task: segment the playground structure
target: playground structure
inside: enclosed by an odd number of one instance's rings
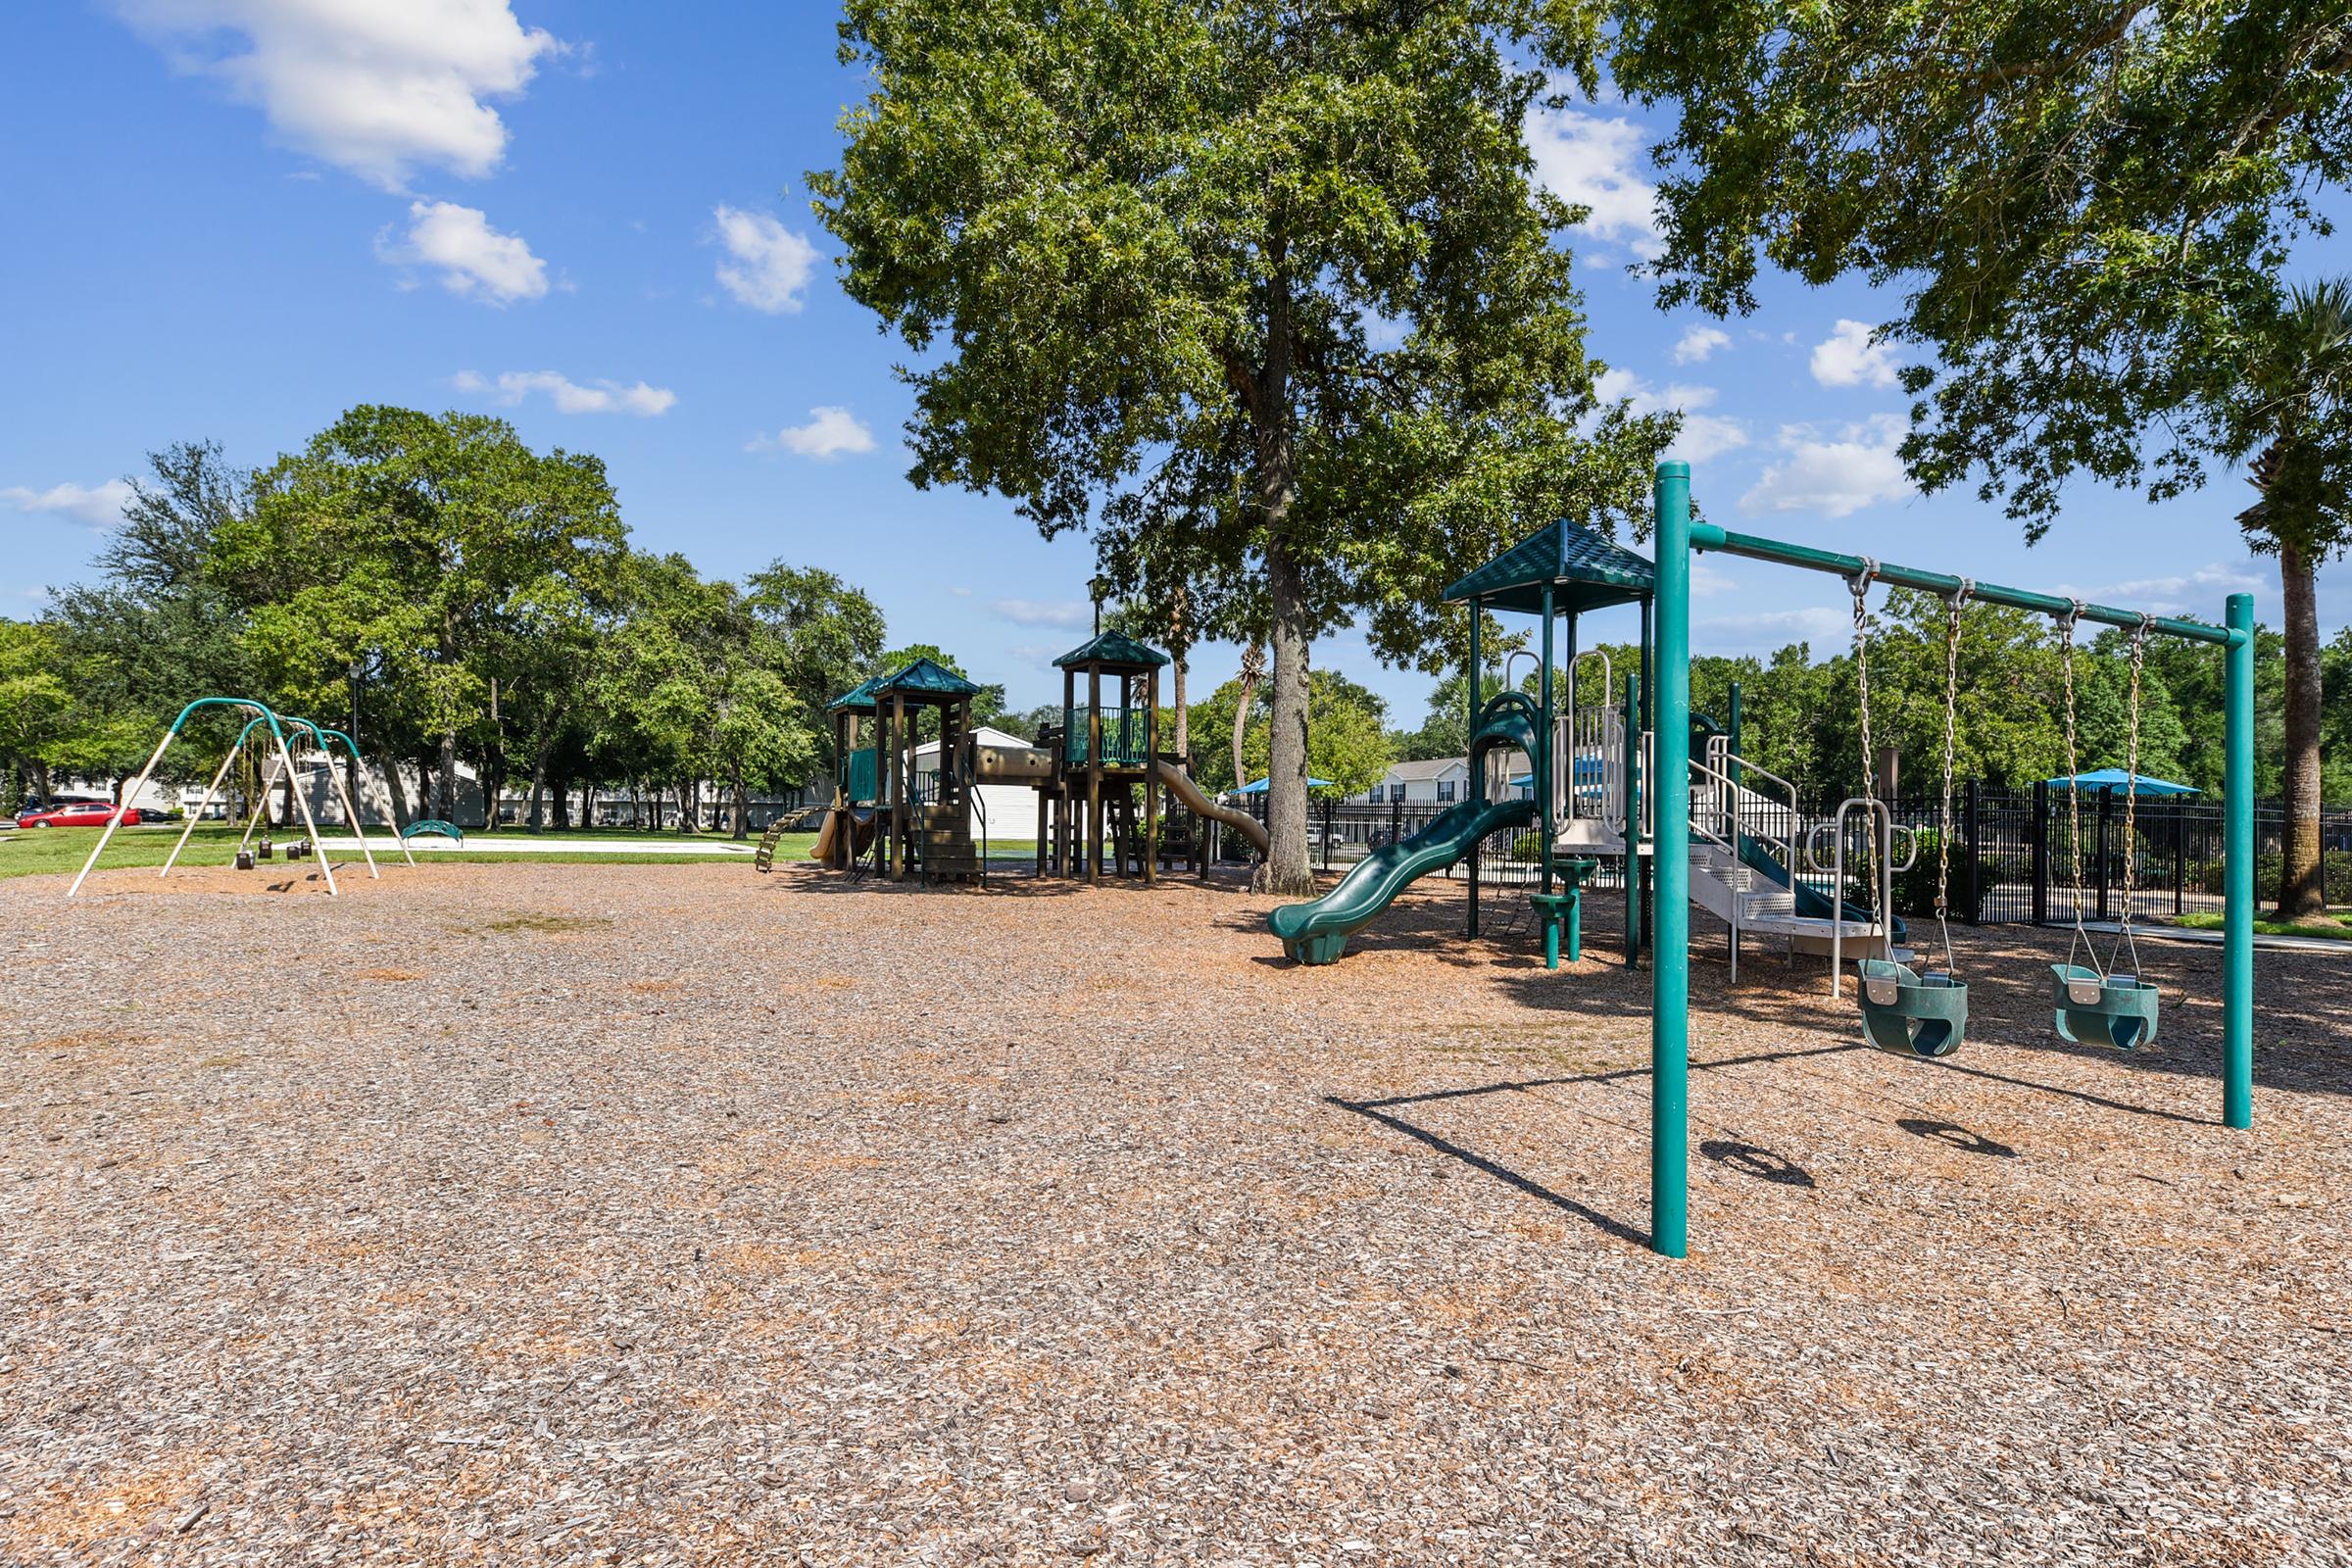
[[[840,870],[862,868],[892,880],[985,881],[990,832],[982,784],[1023,784],[1037,795],[1035,873],[1100,881],[1105,872],[1156,882],[1158,864],[1178,847],[1163,831],[1178,807],[1194,820],[1238,832],[1262,856],[1265,830],[1250,813],[1212,802],[1191,777],[1183,760],[1161,750],[1158,676],[1169,656],[1117,632],[1101,632],[1054,662],[1065,677],[1062,718],[1026,747],[986,743],[969,720],[970,701],[980,688],[926,659],[859,685],[829,703],[841,779],[809,858]],[[912,783],[913,760],[925,705],[940,710],[936,799],[924,801]],[[1209,865],[1204,834],[1195,832],[1183,847],[1203,875]],[[970,830],[976,815],[981,838],[975,848]]]
[[[188,703],[172,720],[154,753],[123,793],[124,800],[137,798],[193,716],[216,708],[249,715],[216,770],[196,810],[189,813],[177,840],[157,874],[167,876],[188,844],[196,824],[219,797],[231,769],[259,730],[266,727],[275,748],[265,747],[265,774],[237,850],[237,865],[251,869],[255,852],[251,846],[266,814],[270,791],[288,783],[306,831],[305,847],[318,847],[319,839],[306,790],[298,783],[298,766],[288,731],[308,737],[303,765],[324,768],[372,878],[381,877],[360,814],[334,763],[331,743],[342,745],[354,777],[373,779],[355,742],[342,732],[295,715],[281,715],[254,698],[210,695]],[[100,859],[122,818],[119,811],[110,818],[82,867],[69,887],[67,897],[74,897]],[[319,864],[329,896],[339,896],[331,858],[320,853]],[[402,857],[413,864],[404,841],[399,843]],[[386,802],[386,820],[398,820]]]
[[[1295,961],[1325,964],[1343,956],[1348,937],[1376,918],[1414,878],[1467,862],[1467,935],[1478,936],[1481,913],[1480,845],[1493,834],[1536,827],[1542,866],[1532,903],[1544,930],[1547,964],[1564,943],[1574,962],[1583,885],[1605,863],[1615,863],[1625,895],[1626,960],[1638,961],[1647,939],[1654,885],[1657,793],[1648,780],[1665,775],[1645,714],[1655,704],[1652,612],[1658,587],[1653,564],[1593,531],[1564,520],[1539,531],[1446,588],[1445,598],[1470,609],[1468,798],[1409,839],[1375,851],[1321,899],[1272,911],[1268,925]],[[1883,959],[1893,957],[1905,928],[1884,905],[1879,914],[1830,897],[1843,879],[1813,858],[1831,823],[1807,818],[1791,785],[1741,760],[1737,689],[1725,726],[1706,718],[1690,769],[1696,839],[1690,866],[1690,895],[1728,924],[1735,979],[1743,938],[1777,939],[1788,953],[1838,957],[1847,945]],[[1490,613],[1525,614],[1538,620],[1537,691],[1483,691],[1482,625]],[[1640,613],[1641,667],[1618,678],[1604,650],[1579,651],[1582,616],[1631,606]],[[1524,760],[1529,798],[1507,799],[1513,754]],[[1597,668],[1599,702],[1581,702],[1577,677],[1590,664]]]

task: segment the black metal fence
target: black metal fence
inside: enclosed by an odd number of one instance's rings
[[[2064,788],[1996,789],[1970,783],[1956,789],[1952,805],[1950,906],[1955,917],[1977,924],[2071,922],[2078,886],[2085,920],[2108,921],[2122,916],[2128,874],[2134,919],[2163,919],[2222,909],[2225,814],[2220,802],[2200,797],[2141,798],[2127,844],[2126,803],[2120,795],[2086,794],[2081,798],[2081,858],[2076,857],[2073,809]],[[1323,871],[1342,870],[1378,847],[1420,832],[1453,803],[1315,803],[1310,809],[1314,860]],[[1916,834],[1917,860],[1896,878],[1896,903],[1906,913],[1930,914],[1935,894],[1941,800],[1932,794],[1889,801],[1893,819]],[[1535,882],[1540,875],[1540,835],[1533,827],[1491,834],[1480,848],[1481,880],[1500,888]],[[2324,810],[2321,835],[2330,902],[2352,902],[2352,806]],[[2277,898],[2284,826],[2281,803],[2256,803],[2256,898]],[[1459,863],[1446,874],[1459,879],[1465,870]]]

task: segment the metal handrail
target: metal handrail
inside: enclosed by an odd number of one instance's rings
[[[978,865],[980,887],[985,891],[987,884],[989,854],[989,832],[988,815],[984,795],[975,781],[967,781],[965,787],[978,813],[981,831],[981,845]]]
[[[1893,856],[1893,836],[1897,829],[1885,800],[1853,797],[1842,802],[1832,821],[1818,826],[1808,843],[1807,858],[1814,858],[1814,846],[1823,827],[1835,829],[1832,903],[1832,945],[1833,998],[1841,996],[1845,828],[1848,812],[1859,808],[1873,820],[1879,847],[1880,886],[1875,926],[1885,954],[1892,956],[1892,876],[1896,869],[1907,869],[1917,860],[1916,835],[1905,827],[1908,853],[1898,867]]]

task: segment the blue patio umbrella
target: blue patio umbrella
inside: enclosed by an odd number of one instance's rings
[[[1265,793],[1268,787],[1268,781],[1262,778],[1240,787],[1231,793],[1239,795],[1253,795]],[[1334,788],[1332,781],[1310,776],[1307,781],[1309,788]]]
[[[2190,795],[2201,793],[2194,787],[2142,775],[2132,775],[2113,766],[2080,773],[2073,778],[2074,787],[2086,794],[2104,792],[2123,794],[2129,790],[2142,797],[2164,797]],[[2052,790],[2068,789],[2070,781],[2065,775],[2045,781]]]

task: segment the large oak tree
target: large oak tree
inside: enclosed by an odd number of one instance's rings
[[[1461,616],[1440,614],[1439,589],[1525,527],[1564,513],[1605,524],[1641,514],[1650,465],[1672,422],[1597,409],[1561,230],[1577,216],[1536,185],[1522,125],[1559,71],[1590,73],[1591,34],[1543,0],[1354,0],[1311,5],[1211,0],[850,0],[842,31],[844,60],[870,73],[872,93],[847,114],[841,167],[809,176],[822,220],[846,247],[845,284],[911,349],[913,482],[960,484],[1009,495],[1045,532],[1102,525],[1104,507],[1169,471],[1219,507],[1147,506],[1110,515],[1152,527],[1219,532],[1199,554],[1245,561],[1257,585],[1273,666],[1267,885],[1285,893],[1312,889],[1305,828],[1309,641],[1359,612],[1381,655],[1434,668],[1454,651]],[[1206,598],[1250,604],[1214,584]]]

